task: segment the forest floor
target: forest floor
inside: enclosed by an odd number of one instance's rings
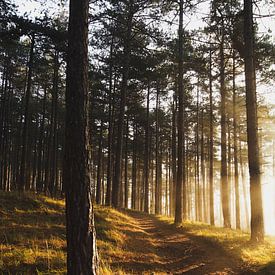
[[[117,256],[117,259],[113,259],[112,267],[118,267],[126,272],[126,274],[256,274],[275,274],[275,269],[270,264],[275,258],[274,254],[275,250],[273,246],[273,253],[269,255],[271,247],[266,245],[256,247],[249,244],[247,235],[237,231],[211,227],[203,224],[186,223],[179,227],[174,226],[171,219],[149,215],[138,212],[130,211],[126,211],[127,215],[133,218],[135,222],[130,230],[128,227],[121,231],[126,235],[126,240],[124,244],[123,249],[131,252],[128,258]]]
[[[264,245],[252,246],[248,241],[250,236],[239,231],[214,227],[204,224],[187,222],[176,228],[168,217],[149,215],[134,211],[119,211],[105,207],[96,207],[95,214],[97,234],[97,241],[101,262],[100,275],[117,274],[232,274],[275,274],[275,245],[269,237]],[[6,193],[0,192],[0,274],[66,274],[66,246],[64,208],[64,201],[30,194]]]

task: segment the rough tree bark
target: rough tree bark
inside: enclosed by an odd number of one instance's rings
[[[250,183],[251,211],[251,241],[256,242],[262,242],[264,239],[264,229],[263,214],[262,197],[260,167],[259,146],[258,133],[257,110],[256,83],[254,52],[254,38],[253,15],[253,5],[252,0],[244,0],[244,34],[245,50],[245,73],[246,95],[247,128],[248,156],[249,165]]]
[[[82,274],[97,274],[97,258],[95,236],[94,217],[92,201],[92,195],[89,166],[89,149],[88,116],[88,18],[89,0],[70,0],[69,24],[68,37],[66,99],[65,143],[63,178],[66,194],[67,251],[67,272],[69,275]]]

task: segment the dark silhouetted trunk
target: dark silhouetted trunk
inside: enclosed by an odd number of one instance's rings
[[[24,116],[24,120],[22,134],[22,147],[21,156],[18,187],[19,190],[23,191],[27,185],[26,179],[27,180],[26,174],[27,172],[27,163],[28,145],[29,141],[28,140],[29,135],[30,113],[29,107],[30,105],[31,96],[32,76],[33,66],[34,54],[35,36],[33,33],[31,39],[31,44],[29,58],[28,67],[27,82],[25,94],[25,100],[24,105],[25,103]]]
[[[66,194],[66,217],[67,239],[67,272],[69,275],[82,274],[97,274],[97,257],[95,236],[94,217],[92,201],[92,193],[89,167],[90,157],[90,153],[88,121],[88,47],[88,18],[89,0],[70,0],[69,26],[68,33],[67,70],[66,105],[65,144],[64,158],[63,178]]]
[[[261,182],[260,165],[259,148],[258,133],[257,110],[256,83],[254,51],[254,37],[253,14],[253,4],[252,0],[244,0],[244,32],[245,50],[245,73],[246,95],[247,126],[248,156],[249,163],[251,208],[251,241],[256,242],[262,242],[264,239],[264,229],[263,214],[262,197]]]
[[[121,85],[120,104],[118,124],[117,140],[117,144],[115,154],[115,165],[113,181],[112,196],[112,205],[115,207],[121,207],[120,202],[121,202],[120,198],[121,186],[121,166],[123,143],[123,136],[124,120],[126,101],[126,96],[128,80],[130,62],[131,44],[132,23],[133,17],[133,4],[132,0],[130,0],[128,13],[127,18],[127,31],[126,35],[124,39],[124,61],[122,81]]]
[[[159,148],[159,87],[157,87],[156,102],[156,130],[155,141],[156,145],[155,150],[155,161],[156,165],[155,166],[156,171],[155,174],[155,214],[160,214],[160,210],[161,211],[159,207],[160,206],[159,197],[160,199],[159,188],[160,183],[159,180],[159,173],[160,175],[159,168],[160,168],[159,161],[160,160],[159,153],[160,155]]]
[[[127,117],[126,129],[125,140],[125,160],[124,177],[124,207],[127,208],[128,208],[128,144],[129,126],[129,118]]]
[[[179,45],[178,79],[178,100],[179,98],[178,107],[178,154],[177,173],[177,177],[175,205],[175,224],[179,224],[182,223],[183,217],[183,213],[186,213],[185,209],[183,209],[183,185],[185,185],[184,180],[184,166],[185,168],[184,161],[184,102],[183,79],[183,5],[184,1],[180,0],[179,5],[180,10],[179,19],[179,31],[178,29],[179,40],[178,47]]]
[[[144,171],[144,181],[145,179],[144,188],[145,186],[144,194],[145,198],[144,199],[144,211],[147,213],[149,213],[149,128],[150,124],[149,119],[149,115],[150,95],[150,85],[148,84],[147,98],[146,115],[146,123],[145,142],[145,152]]]

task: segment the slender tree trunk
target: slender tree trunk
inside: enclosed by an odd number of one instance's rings
[[[180,10],[179,19],[179,28],[178,32],[179,38],[179,53],[178,76],[178,95],[179,101],[178,124],[178,152],[177,175],[176,195],[175,210],[175,224],[179,224],[182,223],[183,217],[183,213],[187,213],[185,209],[183,209],[183,185],[185,185],[184,180],[184,172],[185,174],[184,167],[185,167],[184,162],[184,102],[183,79],[183,5],[184,1],[180,0],[179,5]]]
[[[235,52],[233,52],[233,132],[234,138],[233,136],[234,142],[234,173],[235,193],[235,202],[236,222],[236,228],[238,229],[242,228],[240,226],[240,207],[239,188],[239,178],[238,159],[238,155],[237,134],[237,123],[236,104],[237,104],[236,99],[236,88],[235,79],[236,69]]]
[[[122,80],[121,89],[120,102],[119,119],[117,137],[117,143],[115,155],[115,166],[113,182],[112,195],[112,205],[115,207],[121,207],[120,202],[121,180],[121,161],[122,157],[123,139],[124,118],[125,112],[126,100],[126,96],[128,80],[130,62],[131,44],[132,25],[133,15],[133,0],[130,0],[129,7],[129,11],[127,17],[127,32],[124,43],[125,43],[124,50],[124,63]]]
[[[203,212],[203,219],[205,223],[207,220],[207,216],[206,197],[206,188],[205,169],[205,160],[204,141],[204,112],[202,108],[201,115],[201,152],[200,150],[201,156],[201,170],[202,188],[202,194]]]
[[[102,193],[103,195],[102,188],[102,182],[101,184],[102,178],[102,147],[103,131],[103,127],[104,125],[103,120],[101,120],[100,131],[98,145],[98,153],[97,170],[97,179],[96,196],[96,202],[97,204],[101,204],[102,202]]]
[[[124,208],[128,208],[128,144],[129,126],[129,118],[127,117],[126,129],[125,140],[125,161],[124,184]]]
[[[133,127],[134,134],[133,141],[133,153],[132,170],[132,190],[131,207],[132,209],[136,209],[137,207],[136,203],[137,199],[137,152],[136,143],[137,127],[135,124]]]
[[[201,187],[200,168],[200,152],[199,147],[200,149],[199,134],[199,125],[200,121],[199,108],[199,85],[197,88],[197,116],[196,135],[196,171],[197,195],[197,199],[198,217],[198,221],[202,221],[202,199],[201,192],[202,188]],[[198,80],[198,86],[199,84],[199,78]]]
[[[38,153],[37,180],[37,190],[38,192],[42,192],[43,188],[43,170],[42,172],[43,166],[43,158],[44,150],[43,146],[44,140],[45,116],[46,106],[47,94],[47,90],[48,89],[44,88],[44,94],[42,112],[42,117],[40,125],[40,129],[38,147]]]
[[[228,195],[229,188],[228,184],[227,161],[227,150],[226,127],[226,98],[225,77],[225,73],[224,50],[224,33],[222,33],[222,40],[220,44],[220,81],[221,99],[221,103],[220,107],[221,113],[221,188],[222,206],[222,210],[224,222],[224,227],[229,228],[231,227],[230,217],[229,200],[229,193]]]
[[[213,97],[212,92],[213,94],[212,87],[212,49],[210,49],[210,58],[209,63],[210,61],[209,74],[209,90],[210,96],[209,94],[210,100],[209,104],[210,106],[210,119],[209,123],[210,131],[210,135],[209,162],[209,197],[210,217],[210,224],[215,226],[214,211],[214,168],[213,170],[214,162],[214,135],[213,131],[214,125],[213,127],[214,122],[213,115]]]
[[[157,87],[156,104],[156,131],[155,140],[156,144],[155,151],[155,163],[156,161],[155,169],[156,167],[155,176],[155,214],[160,214],[159,203],[159,180],[159,167],[160,169],[159,162],[159,121],[159,87]]]
[[[57,188],[56,174],[57,158],[57,127],[58,123],[57,122],[58,102],[58,79],[59,63],[59,59],[58,61],[59,56],[58,51],[55,51],[54,58],[54,66],[53,87],[53,94],[52,92],[53,99],[52,97],[53,105],[53,111],[52,109],[53,114],[52,137],[51,162],[50,171],[51,169],[50,176],[50,181],[49,190],[51,195],[53,196]]]
[[[36,35],[32,34],[29,58],[28,66],[27,83],[25,94],[25,102],[24,119],[22,135],[22,148],[20,166],[19,177],[19,181],[18,186],[19,190],[24,191],[25,188],[27,184],[26,181],[27,158],[28,148],[29,125],[30,123],[30,112],[29,108],[31,96],[32,78],[33,66],[34,54],[35,36]]]
[[[147,100],[146,113],[146,123],[145,142],[145,154],[144,171],[145,187],[144,194],[145,198],[144,203],[144,211],[147,213],[149,213],[149,130],[150,124],[149,119],[150,91],[150,86],[148,82]]]
[[[246,183],[245,170],[244,172],[245,167],[243,166],[245,166],[243,162],[242,149],[241,141],[239,139],[240,156],[240,167],[241,171],[242,185],[244,201],[245,213],[244,211],[245,216],[246,226],[247,230],[249,227],[249,216],[248,205],[248,201],[247,188]],[[239,134],[240,136],[240,132],[239,130]]]
[[[251,210],[251,241],[256,242],[262,242],[264,239],[264,225],[263,216],[262,195],[261,184],[260,165],[259,148],[258,133],[257,110],[256,83],[255,65],[254,56],[254,38],[253,15],[253,4],[252,0],[244,0],[244,26],[245,56],[245,72],[246,94],[247,127],[248,155],[249,164],[250,182]]]
[[[90,153],[88,121],[88,54],[88,18],[89,0],[70,0],[69,24],[68,35],[67,70],[66,105],[65,146],[64,164],[63,171],[63,180],[66,192],[67,256],[67,272],[69,275],[84,274],[97,274],[97,258],[94,221],[94,215],[92,201],[92,193],[89,167],[90,157]]]
[[[112,156],[113,128],[113,98],[112,94],[113,86],[113,47],[114,39],[112,36],[112,39],[110,47],[110,56],[109,77],[109,93],[108,98],[109,96],[108,117],[108,146],[107,167],[107,180],[106,195],[105,204],[109,206],[111,205],[112,182]]]
[[[176,95],[174,95],[173,99],[173,103],[172,107],[173,111],[172,118],[172,141],[171,139],[172,145],[172,186],[173,186],[171,194],[171,212],[174,217],[175,211],[175,200],[176,194],[177,174],[177,134],[176,123],[177,119],[176,115],[177,111],[177,104]]]

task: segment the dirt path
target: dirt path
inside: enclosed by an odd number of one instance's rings
[[[244,270],[241,262],[236,259],[232,259],[227,253],[217,246],[205,242],[201,239],[190,235],[181,228],[177,228],[164,222],[160,221],[155,217],[137,212],[127,212],[127,214],[136,220],[135,228],[129,228],[123,232],[126,237],[125,250],[129,251],[124,259],[116,259],[112,265],[125,270],[127,274],[252,274],[248,270]]]

